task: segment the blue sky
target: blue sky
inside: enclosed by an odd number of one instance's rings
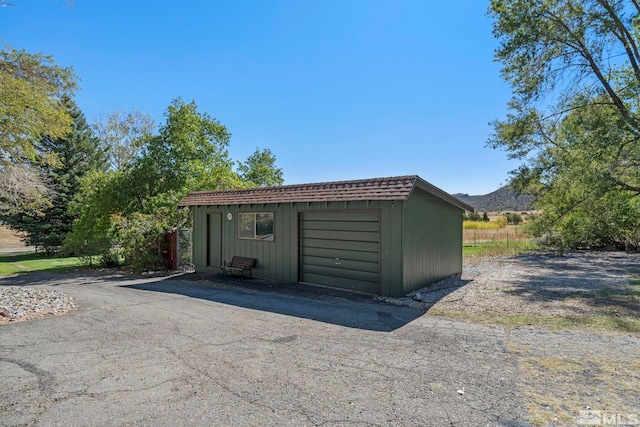
[[[12,0],[13,6],[0,8],[0,37],[13,47],[53,55],[59,65],[73,66],[82,83],[76,100],[90,121],[116,110],[134,108],[150,114],[160,123],[170,101],[178,96],[187,101],[195,100],[201,110],[220,120],[232,133],[230,153],[235,160],[243,160],[258,147],[272,150],[288,184],[415,174],[450,193],[486,194],[500,187],[517,164],[506,159],[505,153],[485,147],[493,119],[504,118],[510,89],[502,80],[492,53],[498,43],[493,39],[485,1],[463,0],[454,3],[423,0],[367,1],[363,0],[183,1],[111,1],[75,0],[71,8],[65,0]]]

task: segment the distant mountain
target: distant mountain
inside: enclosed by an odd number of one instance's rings
[[[533,204],[534,200],[533,196],[524,194],[518,195],[510,187],[506,186],[491,193],[484,195],[477,195],[471,196],[467,194],[458,193],[453,195],[462,201],[474,207],[477,212],[512,211],[517,212],[534,210]]]

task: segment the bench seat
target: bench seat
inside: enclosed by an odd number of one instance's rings
[[[252,268],[254,267],[256,260],[255,258],[244,257],[238,256],[233,256],[230,263],[224,262],[224,265],[219,267],[223,275],[227,273],[232,273],[237,272],[244,277],[246,272],[251,279],[252,275]]]

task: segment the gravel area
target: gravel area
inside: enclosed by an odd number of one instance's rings
[[[76,308],[76,300],[68,295],[54,290],[37,289],[19,286],[0,286],[0,324],[22,320],[29,320],[44,317],[62,314],[67,312]]]
[[[640,363],[637,356],[640,352],[640,254],[619,252],[577,252],[564,254],[546,253],[504,257],[467,259],[461,276],[454,276],[402,298],[382,298],[388,303],[413,306],[428,313],[480,321],[503,326],[505,341],[519,362],[522,375],[521,387],[528,402],[529,420],[533,426],[572,426],[585,424],[580,411],[594,410],[620,421],[615,425],[625,425],[625,419],[636,420],[640,413]]]
[[[496,314],[554,316],[586,316],[598,314],[612,314],[636,316],[640,309],[640,301],[631,302],[627,299],[623,300],[618,296],[638,291],[630,288],[630,278],[640,279],[640,253],[575,251],[561,256],[554,253],[546,253],[504,257],[469,258],[465,262],[462,275],[456,275],[415,292],[404,298],[380,298],[385,302],[402,305],[407,305],[427,311],[431,309],[440,312],[492,313]]]

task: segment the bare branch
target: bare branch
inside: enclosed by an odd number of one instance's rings
[[[578,51],[580,56],[585,59],[596,77],[613,102],[616,108],[618,109],[622,116],[629,124],[635,132],[640,132],[640,125],[636,119],[632,116],[625,105],[604,75],[598,64],[583,41],[576,35],[566,22],[550,11],[546,11],[549,18],[564,29],[565,33],[570,36],[573,42],[565,41],[566,44]]]
[[[640,55],[636,44],[633,37],[629,32],[614,9],[607,0],[596,0],[607,12],[616,25],[617,32],[613,32],[623,45],[630,63],[634,71],[636,79],[640,80],[640,68],[639,64],[640,60]]]

